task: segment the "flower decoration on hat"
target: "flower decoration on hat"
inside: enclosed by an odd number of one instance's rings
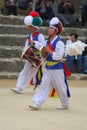
[[[42,24],[42,20],[38,12],[34,11],[33,11],[29,13],[29,15],[24,18],[24,24],[28,26],[30,26],[30,25],[36,28],[37,28]]]
[[[53,17],[50,21],[50,27],[52,27],[59,30],[59,32],[57,33],[61,34],[63,30],[63,26],[61,22],[57,17]]]

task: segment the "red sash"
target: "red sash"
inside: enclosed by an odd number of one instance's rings
[[[72,74],[71,73],[66,64],[62,62],[64,69],[66,77],[68,77]]]

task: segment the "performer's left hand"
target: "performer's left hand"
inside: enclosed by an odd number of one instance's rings
[[[30,39],[30,43],[33,44],[35,44],[35,41]]]

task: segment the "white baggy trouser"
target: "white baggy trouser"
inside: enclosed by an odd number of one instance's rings
[[[36,73],[37,73],[37,69],[35,67],[31,67],[33,66],[27,61],[26,62],[23,69],[20,73],[17,81],[16,87],[22,90],[27,87],[27,86],[33,77],[35,77]]]
[[[60,99],[62,105],[67,107],[69,104],[69,97],[67,95],[67,87],[65,83],[65,76],[63,70],[64,69],[50,70],[45,69],[42,80],[40,87],[35,94],[33,98],[33,102],[38,105],[41,106],[44,102],[48,96],[51,88],[53,85],[56,90]]]

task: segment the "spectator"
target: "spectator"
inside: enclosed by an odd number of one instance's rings
[[[82,54],[83,57],[84,63],[84,73],[87,74],[87,46],[83,52],[83,56]],[[86,40],[86,45],[87,43],[87,38]]]
[[[74,56],[72,56],[66,53],[65,56],[66,57],[68,66],[71,72],[74,71],[75,67],[74,65],[75,61],[74,63],[75,59],[77,62],[76,61],[77,65],[77,71],[80,72],[81,72],[82,66],[82,52],[81,50],[80,54],[79,54],[76,56],[72,55]],[[71,45],[69,44],[74,44],[76,42],[81,40],[78,40],[78,34],[76,33],[71,33],[70,35],[70,39],[66,41],[66,49]]]
[[[86,21],[87,23],[87,0],[85,0],[85,1],[82,6],[81,17],[81,26],[83,26],[84,28]]]
[[[75,13],[75,8],[73,3],[69,0],[61,0],[61,1],[58,5],[58,12],[57,16],[61,21],[65,27],[67,26],[71,26],[75,23],[74,22],[78,21],[79,17],[78,18],[78,14]]]
[[[10,15],[12,12],[13,15],[17,15],[17,5],[16,7],[17,0],[5,0],[4,3],[7,10],[7,15]]]
[[[39,11],[40,16],[43,20],[44,23],[42,24],[46,25],[49,24],[50,19],[54,17],[55,15],[54,10],[52,4],[52,2],[48,0],[40,0],[36,2],[35,7],[35,9],[38,13]]]
[[[22,0],[24,1],[19,1],[18,4],[18,8],[22,10],[27,10],[28,8],[30,12],[32,9],[33,4],[32,0]]]

